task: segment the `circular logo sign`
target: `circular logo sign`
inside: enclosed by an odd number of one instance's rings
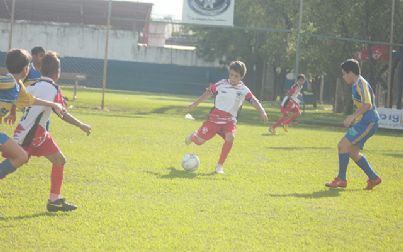
[[[216,16],[220,14],[221,14],[227,10],[231,3],[231,0],[187,0],[189,5],[192,10],[201,15],[208,16]]]

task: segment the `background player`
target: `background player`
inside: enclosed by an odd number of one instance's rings
[[[299,96],[301,95],[301,91],[303,88],[305,81],[305,75],[301,74],[297,76],[297,80],[291,87],[287,92],[287,96],[285,96],[281,104],[281,109],[282,117],[277,120],[269,129],[272,134],[276,134],[276,128],[281,125],[283,125],[283,129],[288,133],[288,125],[292,122],[298,117],[299,117],[301,113]],[[290,117],[288,117],[289,112],[294,114]]]

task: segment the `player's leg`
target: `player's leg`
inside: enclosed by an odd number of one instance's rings
[[[185,140],[185,144],[189,145],[193,142],[197,145],[201,145],[203,144],[210,139],[216,134],[219,129],[219,125],[209,121],[205,121],[199,129],[188,136]]]
[[[371,166],[367,159],[360,151],[362,150],[365,143],[376,131],[377,129],[377,124],[370,124],[362,134],[353,142],[355,143],[350,149],[350,156],[355,162],[364,172],[368,177],[367,185],[365,189],[370,190],[374,187],[382,182],[381,178],[378,176]]]
[[[222,174],[224,173],[223,168],[224,163],[228,156],[228,155],[232,148],[233,143],[235,136],[236,128],[236,124],[231,122],[223,126],[223,129],[225,133],[224,143],[223,144],[219,159],[217,163],[215,171],[216,171],[216,173]]]
[[[52,163],[51,178],[51,186],[49,199],[52,201],[58,200],[61,196],[61,191],[64,174],[64,166],[66,162],[66,160],[64,156],[61,152],[57,152],[57,153],[46,156],[47,159]]]
[[[281,112],[282,116],[270,127],[269,128],[269,132],[273,134],[276,134],[276,128],[283,124],[284,121],[287,120],[288,116],[288,112],[287,108],[283,107],[285,108],[281,108]]]
[[[47,208],[49,212],[63,211],[63,212],[76,210],[77,206],[68,202],[63,198],[61,196],[61,191],[64,175],[64,167],[66,160],[63,154],[60,151],[56,153],[45,157],[52,163],[51,180],[50,196],[48,201]]]
[[[328,187],[334,188],[341,187],[346,187],[347,185],[347,181],[346,176],[347,168],[349,161],[349,151],[352,145],[350,141],[345,137],[343,137],[340,141],[338,145],[339,165],[339,169],[337,177],[332,181],[325,184]]]
[[[293,115],[283,122],[284,125],[288,125],[292,122],[298,117],[301,115],[301,111],[299,105],[297,104],[293,104],[292,108],[289,110],[294,113],[293,114]]]
[[[64,166],[66,162],[66,158],[65,157],[60,150],[58,146],[54,141],[50,134],[46,134],[46,139],[41,145],[37,146],[32,150],[32,154],[36,156],[43,156],[47,158],[52,164],[51,176],[51,181],[50,194],[49,199],[47,203],[47,208],[49,212],[66,211],[72,211],[78,208],[74,205],[65,201],[65,199],[61,197],[61,191],[64,175]]]
[[[4,177],[13,172],[19,167],[26,163],[28,160],[28,154],[15,142],[11,139],[5,134],[4,133],[0,133],[0,150],[6,159],[1,162],[0,165],[0,179],[4,178]]]

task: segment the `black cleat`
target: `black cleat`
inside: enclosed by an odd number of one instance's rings
[[[57,200],[52,202],[53,201],[48,200],[47,209],[50,212],[56,212],[60,211],[64,212],[73,211],[77,209],[77,206],[74,205],[68,202],[66,202],[64,198],[61,198]]]

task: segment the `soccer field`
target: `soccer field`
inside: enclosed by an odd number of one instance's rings
[[[70,201],[79,206],[76,212],[51,214],[46,211],[51,164],[43,158],[34,158],[15,173],[0,182],[0,251],[42,251],[53,250],[76,251],[92,250],[163,251],[403,251],[403,237],[402,200],[403,136],[401,132],[380,132],[368,141],[364,152],[384,182],[372,191],[362,190],[366,184],[366,176],[354,163],[350,162],[347,189],[335,190],[325,188],[324,183],[336,175],[338,159],[336,146],[345,129],[321,124],[342,123],[343,117],[322,109],[318,111],[309,110],[300,119],[300,125],[290,127],[290,133],[274,136],[267,134],[267,127],[258,121],[258,114],[247,104],[242,111],[234,146],[225,165],[225,175],[215,175],[213,171],[221,149],[222,139],[216,137],[202,146],[185,146],[184,137],[199,127],[212,105],[211,100],[194,111],[195,121],[184,119],[183,108],[194,98],[135,93],[112,92],[107,94],[106,105],[109,111],[97,110],[101,96],[99,92],[80,90],[78,100],[70,103],[72,114],[93,127],[93,134],[88,137],[78,129],[52,116],[50,130],[67,158],[63,194]],[[202,163],[195,173],[184,172],[179,164],[184,153],[197,153]],[[278,105],[264,103],[270,114],[270,123],[278,116]],[[13,127],[2,125],[10,135]],[[64,94],[71,98],[71,90],[67,89]]]

